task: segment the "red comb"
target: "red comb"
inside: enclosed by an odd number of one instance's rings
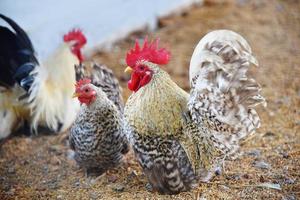
[[[139,40],[136,40],[134,48],[130,49],[126,56],[126,61],[127,65],[134,68],[136,65],[137,61],[145,60],[156,64],[167,64],[169,61],[170,57],[170,53],[164,48],[158,48],[159,39],[154,40],[152,43],[148,43],[148,38],[146,37],[142,48],[140,48],[138,41]]]
[[[75,84],[76,89],[79,88],[84,85],[87,84],[91,83],[91,79],[85,78],[81,79]]]
[[[81,29],[74,29],[72,30],[63,36],[64,42],[68,42],[73,40],[77,41],[79,45],[83,45],[86,44],[87,40],[83,33],[82,33]]]

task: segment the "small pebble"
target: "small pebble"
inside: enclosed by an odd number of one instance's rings
[[[262,176],[260,176],[259,181],[263,183],[266,182],[265,178]]]
[[[55,190],[59,188],[59,187],[58,183],[50,183],[48,186],[49,188]]]
[[[215,172],[216,177],[217,176],[220,176],[222,173],[222,169],[221,168],[217,168]]]
[[[77,181],[73,184],[77,187],[81,186],[80,185],[80,182],[78,181]]]
[[[7,195],[12,196],[14,196],[15,192],[15,190],[16,189],[12,188],[7,192]]]
[[[63,195],[58,195],[57,198],[57,200],[59,200],[63,199]]]
[[[284,200],[296,200],[296,197],[294,195],[290,194],[289,194],[285,196],[281,199]]]
[[[224,185],[221,185],[219,186],[221,190],[226,191],[228,191],[230,188],[229,187]]]
[[[283,158],[288,159],[290,157],[288,153],[286,152],[282,152],[279,154],[281,154]]]
[[[56,156],[52,156],[54,157],[51,157],[50,162],[51,165],[60,165],[61,164],[61,160]]]
[[[137,177],[137,175],[135,171],[132,171],[127,177],[127,182],[131,182],[133,179]]]
[[[30,163],[26,160],[22,160],[21,163],[22,165],[26,165]]]
[[[49,151],[54,153],[58,155],[62,154],[62,146],[58,145],[53,145],[49,147]]]
[[[269,114],[271,117],[275,116],[275,113],[272,111],[270,111]]]
[[[246,179],[249,179],[250,178],[249,174],[244,174],[242,177]]]
[[[67,157],[68,159],[73,160],[75,156],[75,152],[74,151],[69,149],[67,152]]]
[[[241,178],[242,177],[238,174],[234,174],[226,176],[226,179],[229,180],[240,180]]]
[[[268,137],[275,136],[275,133],[271,132],[272,131],[267,131],[264,135],[264,137]]]
[[[10,174],[14,174],[15,172],[15,168],[13,167],[9,167],[8,170],[9,175]]]
[[[98,193],[94,192],[90,192],[89,195],[90,198],[94,200],[94,199],[98,199],[99,196]]]
[[[250,156],[259,157],[261,155],[261,151],[257,149],[253,149],[253,150],[248,151],[246,154]]]
[[[114,175],[109,175],[107,179],[108,179],[108,182],[113,183],[115,183],[117,181],[118,177]]]
[[[123,192],[125,188],[126,187],[122,184],[119,184],[115,185],[112,189],[117,192]]]
[[[294,184],[295,182],[296,181],[288,177],[287,176],[284,180],[284,183],[287,184]]]
[[[46,173],[48,173],[49,169],[48,166],[45,165],[43,168],[43,171]]]
[[[264,161],[257,161],[255,162],[254,163],[254,167],[262,169],[270,169],[271,168],[270,164],[269,164]]]

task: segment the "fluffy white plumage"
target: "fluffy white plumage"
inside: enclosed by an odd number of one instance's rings
[[[35,131],[38,125],[43,124],[52,129],[57,130],[59,126],[59,122],[63,124],[59,131],[65,131],[72,123],[75,119],[80,107],[78,100],[71,97],[74,91],[74,84],[76,81],[74,65],[79,64],[79,60],[71,52],[69,43],[63,43],[43,64],[35,69],[33,72],[37,74],[31,89],[31,94],[28,101],[32,114],[32,121],[31,126]]]

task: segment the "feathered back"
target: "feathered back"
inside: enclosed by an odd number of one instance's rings
[[[95,63],[93,63],[89,65],[82,64],[76,65],[75,64],[76,78],[77,81],[81,79],[86,77],[90,79],[92,84],[102,89],[106,94],[109,99],[116,105],[118,109],[122,112],[124,107],[122,95],[122,88],[121,88],[117,79],[111,70],[104,65],[99,65]]]
[[[265,100],[259,93],[261,89],[258,83],[253,79],[247,77],[247,71],[251,64],[258,65],[257,61],[252,54],[251,48],[244,38],[236,33],[228,30],[219,30],[208,33],[198,44],[193,54],[190,65],[191,97],[188,104],[193,119],[199,123],[208,127],[215,136],[224,144],[232,145],[255,131],[260,125],[260,119],[257,113],[254,109],[255,106],[261,103],[265,104]]]

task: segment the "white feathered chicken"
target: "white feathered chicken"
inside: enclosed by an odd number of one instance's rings
[[[1,14],[0,17],[10,25],[13,31],[6,27],[0,26],[0,67],[1,71],[0,82],[1,89],[0,102],[0,139],[7,137],[13,131],[22,125],[24,121],[30,124],[31,129],[36,131],[38,126],[44,126],[56,132],[65,131],[72,123],[75,119],[80,107],[78,100],[72,98],[72,94],[75,89],[76,78],[74,65],[78,64],[83,61],[83,57],[81,53],[81,48],[86,44],[86,39],[80,30],[73,30],[64,35],[62,44],[56,49],[54,53],[43,62],[38,62],[33,47],[29,38],[22,28],[16,24],[13,20]]]
[[[127,71],[133,71],[128,86],[133,92],[126,103],[124,111],[125,118],[128,123],[128,128],[132,135],[131,141],[137,158],[153,188],[161,193],[173,194],[191,189],[198,180],[209,181],[217,169],[222,166],[222,161],[235,152],[241,140],[253,133],[260,125],[260,120],[254,108],[258,104],[265,103],[265,99],[259,94],[260,87],[255,80],[247,77],[247,71],[251,64],[258,65],[253,55],[250,47],[244,38],[234,32],[226,30],[218,30],[209,33],[201,40],[195,49],[190,64],[190,76],[191,90],[189,95],[174,83],[168,74],[157,65],[167,64],[170,57],[168,50],[158,48],[158,40],[149,44],[146,39],[142,48],[136,41],[136,47],[128,52],[126,60],[128,66]]]

